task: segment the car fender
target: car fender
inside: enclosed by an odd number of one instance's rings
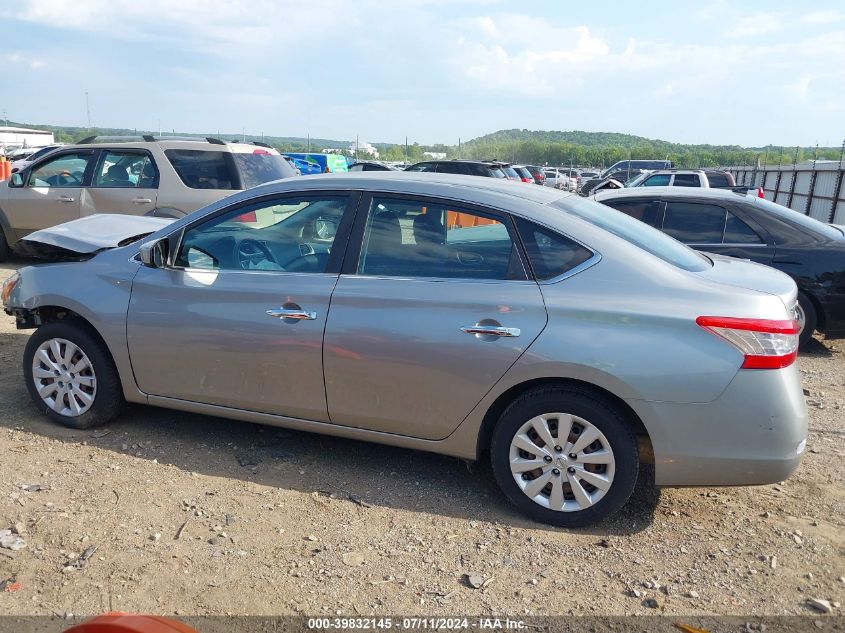
[[[135,251],[129,252],[124,248],[101,253],[94,258],[83,262],[70,262],[46,264],[33,267],[25,267],[20,270],[21,280],[14,288],[9,299],[9,309],[30,312],[46,307],[56,307],[74,312],[87,321],[102,338],[111,354],[118,372],[125,396],[128,401],[146,403],[146,395],[138,390],[131,367],[126,340],[125,322],[131,293],[132,280],[140,264],[132,265],[128,260]],[[85,267],[84,274],[80,267]]]

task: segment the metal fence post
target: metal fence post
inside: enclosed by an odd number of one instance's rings
[[[833,223],[835,216],[837,206],[842,194],[843,177],[845,177],[845,170],[843,170],[843,158],[845,158],[845,139],[843,142],[840,154],[839,168],[836,183],[834,187],[832,199],[828,219],[828,223]]]
[[[787,207],[792,208],[792,203],[796,184],[798,172],[797,167],[797,161],[799,149],[797,146],[793,163],[793,173],[791,185],[787,202]]]

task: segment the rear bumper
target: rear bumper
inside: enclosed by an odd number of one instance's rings
[[[687,404],[633,400],[626,401],[640,417],[649,433],[655,455],[655,483],[659,486],[721,486],[766,484],[783,481],[798,467],[807,438],[807,414],[797,364],[781,370],[740,370],[719,398],[709,403]]]

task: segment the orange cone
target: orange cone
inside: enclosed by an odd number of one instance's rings
[[[200,633],[193,628],[183,623],[160,616],[139,615],[118,613],[110,613],[95,617],[91,620],[67,629],[64,633]]]

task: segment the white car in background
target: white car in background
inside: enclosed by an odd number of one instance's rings
[[[18,150],[9,155],[9,158],[12,162],[12,173],[19,172],[37,160],[65,144],[54,144],[38,148],[30,148],[26,150]]]
[[[544,170],[545,177],[544,186],[552,187],[557,189],[568,190],[569,188],[569,178],[564,174],[556,170]]]

